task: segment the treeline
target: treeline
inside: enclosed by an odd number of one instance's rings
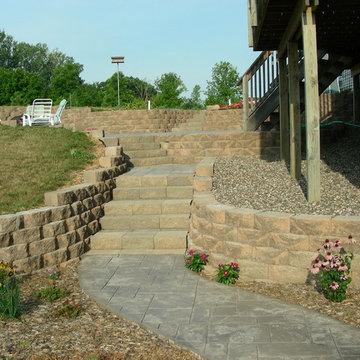
[[[66,55],[57,50],[50,51],[47,45],[39,43],[35,45],[15,41],[11,36],[0,30],[0,105],[28,105],[36,98],[52,98],[55,104],[66,98],[71,106],[113,107],[118,106],[117,87],[117,72],[105,81],[89,84],[84,82],[80,75],[83,70],[83,65],[75,62],[73,58]],[[151,100],[152,107],[167,108],[201,109],[206,104],[226,103],[230,98],[233,103],[241,100],[241,90],[237,85],[239,78],[236,68],[227,62],[221,62],[212,68],[212,80],[208,82],[205,93],[206,99],[202,100],[200,85],[194,87],[189,98],[181,95],[188,90],[178,74],[170,72],[162,75],[151,84],[145,80],[119,73],[120,81],[120,89],[121,107],[127,109],[137,109],[146,108],[148,100]]]

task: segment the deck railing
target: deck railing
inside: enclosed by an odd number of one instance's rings
[[[244,111],[244,128],[247,129],[246,123],[247,119],[263,104],[278,87],[279,79],[278,75],[279,75],[278,65],[276,59],[276,51],[264,51],[259,56],[245,73],[242,78]]]

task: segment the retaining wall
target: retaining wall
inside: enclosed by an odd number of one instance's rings
[[[224,205],[217,202],[211,192],[213,168],[213,160],[206,159],[197,167],[194,185],[195,191],[191,209],[189,240],[189,248],[201,250],[209,254],[210,265],[213,272],[219,263],[239,262],[241,278],[245,279],[286,283],[303,283],[307,280],[311,266],[311,262],[317,255],[317,250],[326,238],[331,240],[346,239],[350,233],[355,239],[360,239],[360,216],[295,215],[286,213],[268,212]],[[360,243],[353,245],[346,245],[346,250],[354,252],[355,256],[352,268],[353,286],[360,287]]]
[[[48,267],[77,259],[87,250],[91,235],[95,234],[100,229],[99,220],[103,213],[104,204],[112,199],[112,191],[116,186],[115,177],[126,171],[126,165],[122,164],[111,168],[91,170],[84,172],[84,179],[86,183],[57,191],[45,193],[45,203],[47,207],[21,212],[14,214],[0,216],[0,259],[13,263],[17,272],[24,272],[29,273],[44,267]]]

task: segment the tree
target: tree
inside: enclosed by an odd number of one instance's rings
[[[184,104],[182,107],[182,108],[187,109],[201,109],[204,107],[203,102],[201,99],[200,91],[201,89],[200,85],[195,85],[189,99],[185,99]]]
[[[162,75],[161,77],[155,80],[155,87],[158,92],[156,96],[153,101],[154,106],[169,108],[176,108],[181,106],[183,100],[179,97],[183,92],[187,90],[182,80],[177,74],[171,72]]]
[[[240,101],[242,92],[241,93],[241,88],[237,86],[237,84],[240,78],[236,68],[232,66],[229,62],[222,62],[215,64],[212,70],[212,80],[207,82],[207,86],[206,95],[207,95],[206,104],[210,104],[225,103],[230,99],[234,102]]]
[[[76,63],[66,63],[65,65],[59,66],[54,70],[52,78],[50,82],[50,92],[51,96],[55,101],[59,101],[71,93],[75,91],[83,84],[83,80],[81,79],[80,74],[83,70],[83,65]]]

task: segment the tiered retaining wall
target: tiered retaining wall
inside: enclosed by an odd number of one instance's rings
[[[9,215],[0,215],[0,259],[12,263],[16,267],[16,271],[28,273],[41,268],[76,260],[87,250],[91,235],[95,234],[99,229],[99,220],[103,215],[103,205],[112,199],[112,191],[116,186],[115,177],[126,171],[126,165],[122,164],[111,168],[91,170],[84,172],[84,179],[86,183],[57,191],[45,193],[45,203],[47,207],[40,208]]]
[[[213,169],[213,160],[205,159],[198,166],[194,183],[195,192],[191,209],[190,231],[189,236],[189,248],[202,250],[210,255],[210,265],[214,272],[218,263],[238,262],[240,267],[241,278],[246,279],[287,283],[303,283],[307,280],[311,266],[311,262],[317,255],[317,250],[325,239],[336,240],[346,239],[350,233],[355,239],[360,239],[360,216],[331,216],[309,215],[294,215],[286,213],[268,212],[224,205],[217,202],[211,192]],[[354,252],[355,256],[352,268],[353,286],[360,287],[360,244],[346,245],[346,249]]]

